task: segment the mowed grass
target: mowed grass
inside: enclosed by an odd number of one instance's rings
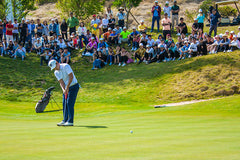
[[[161,159],[176,160],[238,160],[240,156],[240,124],[240,96],[231,96],[231,97],[205,102],[183,106],[155,109],[151,106],[135,106],[135,108],[130,110],[131,106],[106,105],[102,106],[100,104],[96,105],[76,104],[75,111],[75,127],[57,127],[56,122],[60,121],[62,116],[62,112],[48,112],[57,109],[56,106],[47,108],[47,112],[40,114],[34,114],[33,103],[25,102],[11,102],[1,101],[0,110],[1,124],[0,133],[0,159],[16,160],[17,159],[30,159],[34,160],[43,159],[74,159],[97,160],[157,160]],[[132,135],[129,130],[133,131]]]

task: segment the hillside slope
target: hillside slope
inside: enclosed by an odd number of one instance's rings
[[[223,53],[194,58],[186,60],[156,64],[156,63],[148,65],[142,64],[141,65],[131,64],[125,67],[111,66],[106,67],[100,70],[92,71],[90,63],[85,59],[80,58],[75,54],[74,60],[79,62],[71,64],[78,80],[82,86],[77,102],[81,103],[130,104],[148,105],[153,104],[181,101],[196,99],[203,99],[230,95],[239,93],[240,80],[240,51],[230,53]],[[55,92],[55,96],[60,102],[61,96],[61,90],[53,74],[47,66],[39,67],[39,57],[36,57],[35,54],[29,54],[27,59],[23,62],[19,60],[13,60],[6,57],[0,57],[0,88],[1,92],[0,95],[2,99],[13,101],[38,101],[46,88],[52,86],[56,87]]]

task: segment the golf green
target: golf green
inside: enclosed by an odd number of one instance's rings
[[[48,106],[46,113],[36,114],[34,111],[34,103],[24,102],[13,102],[1,101],[0,110],[0,147],[0,159],[16,160],[17,159],[29,159],[33,160],[44,159],[72,159],[95,160],[158,160],[162,159],[171,160],[238,160],[240,156],[240,96],[234,96],[226,98],[183,106],[154,109],[153,106],[137,106],[133,107],[126,105],[117,106],[117,105],[90,104],[78,103],[75,108],[75,127],[57,127],[56,123],[61,121],[62,115],[61,111],[50,112],[58,108]],[[132,129],[133,133],[129,133]]]

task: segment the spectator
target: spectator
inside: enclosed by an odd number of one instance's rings
[[[140,31],[140,33],[145,32],[147,32],[147,27],[144,23],[144,20],[142,20],[141,19],[140,24],[138,27],[138,31]]]
[[[49,30],[50,36],[54,36],[56,34],[57,30],[57,24],[56,24],[54,19],[52,19],[51,22],[51,24],[49,24]]]
[[[14,19],[13,29],[12,34],[13,32],[13,37],[14,41],[18,41],[19,40],[19,36],[18,25],[19,25],[17,21],[17,19]],[[1,36],[1,35],[0,34],[0,36]]]
[[[125,24],[124,21],[126,14],[125,15],[123,7],[120,7],[119,10],[118,14],[117,12],[118,21],[118,25],[123,28]]]
[[[148,42],[148,35],[147,37],[146,32],[142,32],[142,35],[140,39],[139,43],[142,43],[145,48]]]
[[[102,18],[102,23],[103,33],[107,32],[108,30],[109,21],[107,17],[107,14],[105,14],[103,20]]]
[[[153,40],[151,35],[148,35],[147,45],[148,44],[151,48],[155,43],[154,38]]]
[[[97,34],[96,32],[97,37],[101,37],[99,36],[102,35],[103,31],[102,33],[102,18],[99,14],[97,17],[97,19],[101,20],[100,21],[99,25],[98,29],[99,27]]]
[[[178,60],[184,59],[188,57],[190,55],[188,54],[190,45],[189,44],[187,40],[186,42],[185,40],[184,45],[181,49],[180,52],[180,56]]]
[[[100,23],[101,23],[99,19],[97,19],[96,15],[93,15],[93,20],[91,22],[91,27],[93,28],[92,33],[93,34],[95,34],[98,38],[99,36],[99,27]]]
[[[138,64],[142,63],[144,59],[144,54],[145,56],[146,48],[145,50],[142,43],[140,43],[139,48],[135,51],[134,56],[135,59],[135,63],[137,63],[137,59],[139,59],[139,60]]]
[[[212,10],[212,14],[209,14],[210,24],[209,35],[211,36],[213,30],[214,32],[214,36],[218,35],[217,34],[217,29],[219,22],[220,24],[221,19],[221,17],[219,13],[214,9]],[[220,20],[218,20],[219,18]]]
[[[154,49],[149,45],[146,46],[146,51],[144,55],[144,58],[143,63],[144,61],[147,65],[150,59],[151,61],[151,59],[153,55]]]
[[[172,42],[169,48],[170,60],[174,60],[173,61],[177,58],[179,58],[180,53],[179,52],[179,47],[180,49],[179,44],[180,43],[176,43],[176,46],[174,42]]]
[[[22,60],[23,62],[24,60],[24,59],[26,56],[26,50],[23,46],[23,43],[20,43],[18,48],[16,50],[13,56],[14,56],[14,59],[16,59],[16,57],[20,57]]]
[[[198,23],[198,19],[196,19],[198,18],[194,19],[194,22],[192,26],[192,32],[193,30],[196,34],[198,32],[199,28]]]
[[[6,19],[4,17],[3,22],[4,22],[3,25],[4,25],[3,28],[4,39],[6,39],[6,26],[8,23]]]
[[[8,54],[11,58],[14,53],[14,45],[12,40],[10,40],[6,50],[7,56]]]
[[[240,41],[240,25],[238,28],[239,31],[237,36]],[[1,24],[1,23],[0,22],[0,24]]]
[[[112,32],[112,29],[110,28],[108,28],[108,32],[104,33],[103,38],[104,36],[104,40],[108,41],[109,37]]]
[[[223,51],[225,53],[228,49],[229,51],[229,47],[230,41],[227,36],[228,35],[224,34],[222,40],[220,42],[220,51]]]
[[[10,40],[13,41],[13,32],[12,34],[13,29],[13,25],[11,20],[9,20],[8,24],[6,26],[6,35],[7,43],[11,42],[10,41]]]
[[[83,46],[83,41],[85,45],[85,47],[88,43],[88,38],[86,37],[87,33],[87,30],[83,22],[81,22],[78,29],[79,39],[79,46],[81,50]]]
[[[163,9],[164,14],[167,13],[168,14],[168,18],[170,18],[171,7],[169,7],[169,2],[167,0]]]
[[[198,52],[197,48],[198,50],[198,45],[196,41],[196,38],[194,37],[192,37],[192,43],[190,45],[188,51],[189,49],[189,58],[197,56],[197,50]]]
[[[176,25],[178,25],[178,14],[180,10],[178,4],[177,6],[177,2],[178,1],[174,0],[174,4],[171,8],[172,16],[172,31],[174,31],[174,26],[176,21]]]
[[[60,28],[59,23],[57,18],[55,19],[56,29],[56,35],[59,36],[60,34]],[[75,31],[75,33],[76,33],[76,32]],[[66,39],[67,39],[67,38],[66,37]]]
[[[43,21],[43,35],[49,36],[49,29],[47,21],[45,21],[47,20]]]
[[[43,51],[43,45],[41,41],[40,42],[40,38],[37,38],[37,42],[35,42],[34,47],[38,55],[40,55]]]
[[[167,56],[167,52],[164,46],[165,45],[159,45],[160,50],[157,55],[157,63],[159,63],[163,61]]]
[[[100,51],[98,51],[98,55],[96,59],[95,59],[93,63],[93,67],[92,70],[99,69],[100,69],[105,66],[105,62],[104,64],[105,58],[102,52]]]
[[[206,55],[207,55],[207,48],[206,41],[203,40],[203,38],[199,38],[200,42],[199,40],[198,49],[198,54],[199,56]]]
[[[68,39],[68,33],[67,35],[68,26],[65,19],[63,19],[61,24],[60,27],[63,40],[64,39]]]
[[[180,22],[176,28],[177,30],[177,35],[180,36],[182,34],[186,35],[187,33],[187,26],[185,22],[184,23],[184,18],[181,17],[180,20]]]
[[[44,26],[43,25],[40,21],[40,19],[37,19],[37,22],[36,27],[38,36],[41,37],[43,33],[43,30]],[[51,36],[51,35],[50,34],[50,36]]]
[[[159,22],[161,18],[161,8],[158,4],[158,1],[155,1],[155,4],[152,8],[152,12],[151,10],[152,14],[152,23],[151,32],[153,32],[154,28],[155,21],[157,21],[157,28],[159,33],[160,25],[159,27]]]
[[[119,66],[122,66],[120,65],[125,66],[126,66],[127,60],[128,62],[128,57],[129,53],[127,51],[124,47],[122,47],[121,52],[119,53],[121,53],[119,61]]]
[[[124,27],[122,32],[120,34],[120,45],[123,41],[124,43],[128,42],[128,37],[130,34],[129,30],[128,32],[127,29],[128,28]]]
[[[204,15],[202,9],[199,9],[199,13],[197,17],[199,29],[200,27],[203,31],[204,25],[205,13]]]
[[[91,34],[90,30],[87,30],[86,38],[88,39],[88,42],[92,36],[92,32]]]
[[[67,47],[65,44],[64,40],[61,38],[59,38],[59,43],[58,44],[60,48],[65,49],[63,48]]]
[[[111,10],[111,6],[109,6],[109,8],[108,6],[106,10],[107,18],[110,19],[110,15],[113,15],[113,11]]]
[[[232,41],[235,34],[235,33],[236,32],[232,31],[231,30],[229,38],[230,40],[231,41]]]
[[[47,65],[49,61],[51,56],[52,56],[52,54],[49,49],[50,48],[46,48],[44,53],[40,55],[40,66],[44,65],[43,64],[43,60]]]
[[[2,43],[3,33],[4,23],[3,25],[1,18],[0,20],[0,43],[1,41]]]
[[[104,38],[100,38],[100,42],[98,44],[98,48],[96,48],[102,52],[105,52],[105,54],[108,50],[108,45],[104,40]]]
[[[61,63],[65,63],[69,64],[70,60],[71,60],[71,56],[70,52],[69,52],[67,47],[63,49],[65,50],[64,51],[62,55],[61,56]]]
[[[115,17],[114,19],[112,14],[110,14],[110,16],[108,26],[109,27],[113,29],[115,28],[115,24],[116,22]]]
[[[130,46],[131,45],[131,41],[132,43],[132,51],[136,51],[138,47],[138,44],[140,40],[140,34],[136,29],[136,27],[133,27],[133,32],[128,36],[129,42],[128,46]]]
[[[214,43],[208,46],[209,49],[207,50],[211,51],[208,53],[212,54],[216,54],[219,50],[220,52],[220,46],[221,40],[219,35],[217,35],[216,34]]]
[[[154,44],[152,54],[147,63],[148,64],[152,63],[157,61],[157,54],[159,53],[158,46],[157,44]]]
[[[228,52],[232,52],[232,51],[240,48],[240,43],[237,37],[237,35],[235,35],[234,34],[233,39],[229,45],[230,50],[229,48]]]
[[[89,55],[92,56],[93,54],[93,50],[95,47],[96,51],[98,46],[97,47],[97,43],[94,37],[92,37],[91,40],[87,45],[85,50],[83,54],[83,56],[87,55],[88,57]]]
[[[169,18],[168,19],[168,14],[166,13],[165,12],[164,17],[162,20],[163,32],[164,39],[166,39],[166,35],[169,34],[171,35],[171,29],[170,25],[171,27],[171,22]]]
[[[113,31],[109,36],[108,40],[109,44],[116,44],[117,46],[118,42],[118,34],[116,33],[116,29],[113,29]]]
[[[6,55],[7,54],[7,50],[8,44],[6,40],[7,39],[3,39],[3,44],[2,42],[3,48],[2,54]]]
[[[60,48],[58,44],[57,45],[57,41],[54,41],[54,45],[51,46],[50,51],[53,52],[58,52]]]
[[[115,54],[114,53],[113,49],[110,47],[109,46],[107,58],[105,65],[106,64],[109,62],[110,62],[109,65],[111,66],[113,63],[113,59]]]
[[[30,20],[26,20],[26,23],[28,27],[28,32],[27,41],[30,40],[31,40],[31,25],[29,21]]]
[[[69,32],[71,36],[72,32],[76,33],[76,26],[80,25],[79,24],[79,22],[77,18],[73,16],[73,12],[70,12],[70,16],[67,21],[67,22],[69,28]]]

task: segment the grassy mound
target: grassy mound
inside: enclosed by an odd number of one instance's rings
[[[81,84],[82,88],[78,97],[77,102],[82,103],[127,104],[154,104],[189,100],[194,99],[203,99],[231,95],[239,93],[240,80],[240,51],[230,53],[221,53],[214,55],[210,55],[178,61],[156,64],[156,63],[148,65],[142,64],[141,65],[131,64],[125,67],[109,66],[97,71],[92,71],[91,66],[86,59],[81,59],[76,52],[74,58],[75,63],[71,64],[77,78]],[[40,67],[39,62],[39,58],[30,53],[26,61],[14,60],[4,57],[0,57],[0,88],[2,92],[0,93],[1,99],[13,101],[37,101],[41,96],[45,89],[51,86],[55,86],[57,92],[56,96],[59,101],[61,100],[61,90],[53,74],[47,66]]]

